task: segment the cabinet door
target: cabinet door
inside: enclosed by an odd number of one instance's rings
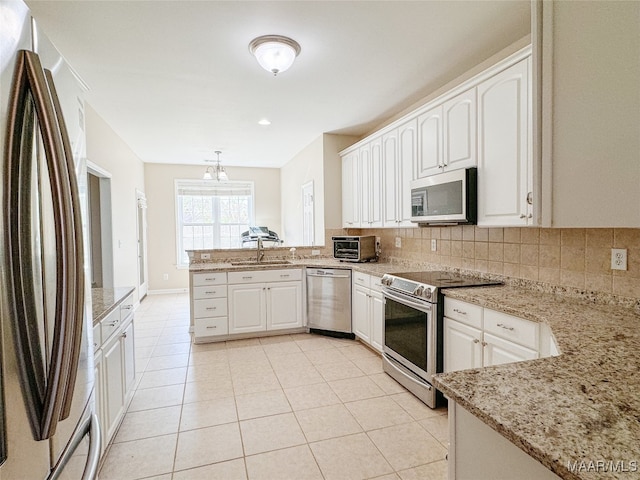
[[[399,217],[398,208],[399,193],[398,192],[399,177],[398,154],[398,130],[393,130],[382,137],[382,161],[383,183],[383,216],[382,221],[384,227],[388,227],[397,226],[397,222]]]
[[[411,182],[415,177],[415,173],[417,166],[417,120],[415,119],[400,126],[398,131],[399,139],[398,175],[396,188],[398,195],[398,226],[416,226],[411,220]]]
[[[444,317],[444,372],[448,372],[482,367],[482,346],[481,342],[482,334],[480,330],[451,319]]]
[[[476,152],[477,148],[476,125],[476,90],[473,88],[447,101],[443,106],[444,155],[443,164],[445,169],[451,170],[476,166],[477,162]]]
[[[369,304],[369,289],[356,284],[354,284],[353,287],[352,310],[353,328],[354,334],[369,344],[371,341],[370,336],[371,329],[370,325]]]
[[[380,352],[383,352],[384,338],[384,305],[382,293],[371,290],[370,303],[371,333],[370,335],[371,345]]]
[[[302,310],[302,282],[267,283],[267,330],[272,330],[294,328],[298,328],[303,326]]]
[[[124,394],[126,404],[128,400],[133,394],[135,385],[136,374],[135,376],[135,346],[134,323],[132,320],[122,334],[122,338],[124,361],[123,359],[125,389]]]
[[[360,225],[367,228],[371,222],[371,201],[371,177],[370,144],[367,143],[358,150],[358,165],[360,185],[359,195]]]
[[[382,226],[382,215],[384,194],[383,189],[382,152],[382,139],[379,137],[371,142],[370,153],[370,181],[369,188],[370,194],[369,199],[370,205],[369,228],[377,228]]]
[[[105,388],[103,394],[105,401],[104,410],[105,422],[105,437],[107,442],[112,438],[117,428],[120,417],[123,413],[124,401],[123,357],[122,344],[120,340],[120,336],[116,336],[103,350],[103,370],[105,382]]]
[[[538,358],[538,354],[536,351],[516,344],[499,338],[486,332],[484,335],[484,358],[483,362],[484,366],[489,366],[515,362],[534,359]]]
[[[527,199],[531,181],[529,172],[530,148],[528,130],[531,126],[529,119],[530,115],[528,99],[529,91],[528,80],[529,76],[528,59],[525,59],[483,82],[477,87],[478,105],[478,225],[495,226],[527,225],[530,220]]]
[[[95,381],[94,388],[94,392],[96,415],[97,415],[101,426],[101,453],[105,452],[107,444],[106,433],[106,426],[107,424],[104,412],[105,408],[104,389],[105,384],[102,350],[96,350],[94,358],[94,375]]]
[[[265,284],[259,284],[237,285],[228,285],[229,301],[229,334],[262,331],[266,330],[266,325]]]
[[[352,228],[359,225],[359,187],[358,156],[358,151],[345,155],[342,160],[342,205],[343,227],[348,228]]]
[[[418,116],[417,122],[418,128],[418,146],[417,169],[417,177],[420,178],[439,173],[441,173],[444,167],[443,154],[443,111],[442,104]]]

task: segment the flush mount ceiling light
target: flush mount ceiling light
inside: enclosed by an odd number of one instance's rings
[[[212,180],[214,176],[218,182],[223,182],[228,181],[228,177],[224,168],[221,166],[219,157],[222,151],[214,151],[217,155],[217,161],[216,165],[207,167],[203,177],[204,180]],[[208,162],[213,162],[213,160],[204,160]]]
[[[266,70],[276,75],[290,68],[301,49],[300,45],[294,40],[290,38],[278,35],[264,35],[256,38],[250,42],[249,47],[250,52],[255,56],[259,64]]]

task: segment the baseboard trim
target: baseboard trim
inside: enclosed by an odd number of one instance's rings
[[[169,294],[186,293],[190,292],[188,288],[180,288],[176,289],[172,289],[154,290],[148,290],[147,295],[154,295]]]

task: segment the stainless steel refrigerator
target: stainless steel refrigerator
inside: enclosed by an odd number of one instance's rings
[[[22,0],[0,0],[0,140],[2,147],[0,235],[0,480],[74,478],[95,478],[99,459],[100,437],[93,399],[94,385],[90,293],[85,267],[88,263],[85,239],[86,199],[86,163],[82,84],[73,71],[35,23]]]

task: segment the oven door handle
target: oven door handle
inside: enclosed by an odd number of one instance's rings
[[[432,310],[432,304],[428,302],[420,302],[413,299],[407,296],[395,293],[395,292],[385,289],[383,292],[383,296],[390,299],[411,307],[418,309],[422,311],[428,312]]]

